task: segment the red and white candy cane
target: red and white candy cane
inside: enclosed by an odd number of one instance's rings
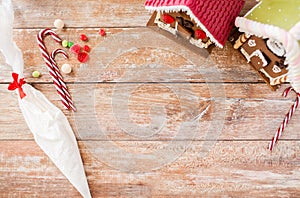
[[[68,55],[67,54],[64,50],[60,49],[55,49],[57,50],[52,51],[50,58],[52,63],[53,69],[54,69],[62,89],[64,91],[65,95],[65,97],[70,107],[73,111],[76,111],[76,109],[74,105],[70,95],[67,87],[65,82],[64,81],[59,69],[55,60],[55,56],[58,54],[62,54],[66,59],[68,59]]]
[[[37,36],[37,41],[44,60],[48,69],[49,73],[52,78],[53,82],[63,104],[66,109],[71,109],[71,107],[69,104],[68,100],[60,82],[57,74],[55,71],[51,58],[44,43],[44,39],[47,35],[51,35],[54,40],[59,43],[63,42],[62,41],[54,31],[50,29],[43,29],[45,30],[41,30]]]
[[[281,137],[282,133],[291,119],[297,108],[299,104],[300,98],[300,94],[298,93],[297,92],[297,97],[290,109],[288,113],[286,115],[283,121],[277,131],[275,135],[272,139],[272,140],[269,145],[269,150],[272,151],[272,150],[274,147],[274,146],[280,137]],[[293,89],[294,88],[290,87],[283,92],[283,96],[286,97]]]

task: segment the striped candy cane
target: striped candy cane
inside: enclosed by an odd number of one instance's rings
[[[37,41],[44,60],[48,69],[49,73],[52,78],[54,84],[60,98],[66,110],[67,109],[73,109],[70,105],[67,98],[66,93],[65,93],[58,76],[53,65],[54,65],[49,54],[47,50],[44,42],[44,38],[49,34],[56,42],[61,43],[61,40],[55,32],[50,29],[44,29],[39,32],[37,36]],[[63,81],[62,79],[61,77],[61,81]]]
[[[64,50],[60,49],[55,49],[57,50],[52,51],[50,58],[54,70],[57,75],[58,80],[64,93],[65,93],[65,97],[70,107],[73,111],[76,111],[76,109],[74,105],[72,100],[65,82],[64,81],[59,69],[55,60],[55,56],[58,54],[62,54],[67,60],[68,58],[68,56]]]
[[[297,97],[294,103],[291,107],[289,111],[286,115],[283,121],[277,131],[275,135],[272,139],[272,140],[269,145],[269,150],[272,151],[272,150],[274,147],[274,146],[280,137],[281,137],[282,133],[291,119],[297,108],[299,104],[300,98],[300,94],[298,93],[297,92]],[[289,93],[289,92],[293,90],[293,89],[294,88],[290,87],[283,92],[283,96],[286,97]]]

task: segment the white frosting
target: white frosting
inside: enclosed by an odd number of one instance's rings
[[[171,27],[170,24],[166,24],[160,21],[160,13],[158,12],[154,22],[155,23],[159,26],[157,27],[159,27],[175,35],[176,35],[177,31],[177,30]]]
[[[212,44],[211,40],[209,40],[205,43],[201,41],[203,40],[200,39],[196,40],[198,39],[190,38],[190,43],[197,46],[198,47],[203,48],[207,48]]]
[[[262,66],[264,67],[268,65],[268,63],[261,51],[262,50],[258,50],[260,49],[254,51],[253,53],[249,55],[245,50],[244,48],[241,48],[241,52],[246,58],[249,64],[249,61],[250,63],[252,57],[256,56],[260,58],[263,64]]]
[[[251,47],[255,47],[256,45],[256,44],[255,40],[251,39],[248,41],[248,45]]]
[[[276,65],[274,65],[272,69],[273,72],[275,73],[279,73],[283,70],[279,69],[281,68]]]
[[[268,48],[275,54],[280,57],[284,56],[285,54],[285,50],[282,43],[278,41],[272,39],[268,39],[266,43],[267,43]]]
[[[260,73],[261,72],[269,79],[270,85],[275,86],[273,85],[277,85],[281,83],[281,80],[279,80],[285,78],[287,74],[282,75],[275,78],[271,77],[264,69],[260,69]]]

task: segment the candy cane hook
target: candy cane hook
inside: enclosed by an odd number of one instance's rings
[[[56,42],[61,43],[61,39],[58,36],[53,30],[49,29],[44,29],[39,32],[37,36],[37,41],[43,58],[45,62],[50,75],[51,76],[56,89],[61,100],[63,104],[66,109],[71,109],[76,110],[72,102],[70,106],[70,97],[68,92],[64,87],[65,83],[62,84],[63,81],[61,75],[57,73],[58,69],[56,71],[55,65],[56,65],[57,68],[56,62],[55,64],[53,62],[54,58],[52,59],[48,52],[44,42],[44,38],[48,35],[52,35],[51,36]]]

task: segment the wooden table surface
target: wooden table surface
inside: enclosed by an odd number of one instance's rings
[[[95,81],[91,72],[82,79],[77,77],[81,75],[80,65],[75,56],[70,55],[69,63],[74,67],[73,73],[64,77],[75,100],[78,96],[78,89],[84,95],[85,87],[94,87],[96,95],[95,109],[99,123],[108,133],[106,138],[80,135],[84,129],[76,127],[76,116],[81,114],[80,108],[77,114],[63,109],[39,51],[35,38],[40,29],[53,26],[53,21],[58,18],[63,19],[67,28],[58,34],[63,38],[77,42],[81,33],[87,34],[90,40],[87,44],[93,48],[113,42],[114,35],[132,29],[137,32],[149,31],[144,27],[151,15],[143,6],[144,0],[114,0],[90,1],[68,0],[62,1],[14,0],[15,20],[13,33],[17,44],[23,52],[25,63],[24,73],[28,83],[44,93],[50,101],[63,110],[76,134],[88,180],[93,197],[232,197],[300,197],[300,132],[300,113],[296,113],[273,152],[267,150],[268,144],[292,103],[294,98],[293,94],[286,98],[281,97],[281,92],[289,85],[284,85],[276,92],[271,91],[249,66],[240,54],[227,43],[224,49],[213,48],[210,58],[216,64],[221,75],[220,81],[214,80],[213,70],[206,69],[202,75],[173,61],[174,68],[167,70],[163,66],[150,71],[151,75],[129,78],[119,78],[118,73],[123,62],[116,63],[114,67],[107,69],[102,81]],[[0,55],[0,170],[0,197],[80,197],[80,195],[36,144],[25,122],[18,105],[16,93],[8,91],[7,87],[11,80],[11,69],[4,64],[4,56]],[[168,155],[179,150],[184,151],[164,164],[156,164],[155,160],[146,160],[142,171],[122,164],[126,157],[113,154],[115,150],[106,143],[110,143],[127,154],[137,155],[159,151],[164,145],[173,144],[172,148],[162,150]],[[121,128],[129,121],[140,127],[149,126],[155,117],[155,108],[152,104],[164,107],[158,111],[158,119],[165,118],[167,122],[159,133],[148,136],[131,134],[129,129]],[[183,127],[182,137],[178,137],[172,142],[184,121],[185,112],[193,112],[197,115],[209,106],[208,110],[198,121],[199,126],[193,128]],[[129,113],[119,109],[112,95],[117,86],[119,92],[129,93],[128,105]],[[207,89],[213,87],[221,87],[224,91],[223,102],[213,101]],[[137,52],[127,55],[129,63],[136,61],[141,57],[150,55],[145,51],[137,48]],[[192,93],[178,96],[172,88],[183,90],[187,85]],[[222,128],[217,128],[207,135],[207,125],[223,123]],[[248,0],[241,14],[245,14],[257,1]],[[160,49],[151,48],[148,52],[157,57],[162,59]],[[36,80],[30,74],[35,70],[41,71],[42,76]],[[104,28],[108,35],[104,38],[96,34],[100,28]],[[47,44],[50,48],[59,47],[48,39]],[[195,134],[188,140],[184,139],[192,130]],[[59,65],[67,61],[58,58]],[[90,115],[86,115],[87,127],[89,122]],[[130,75],[135,70],[126,68]],[[173,60],[169,57],[162,65]],[[105,55],[115,58],[114,53]],[[224,111],[224,117],[217,114]],[[114,106],[114,115],[111,106],[112,102]]]

